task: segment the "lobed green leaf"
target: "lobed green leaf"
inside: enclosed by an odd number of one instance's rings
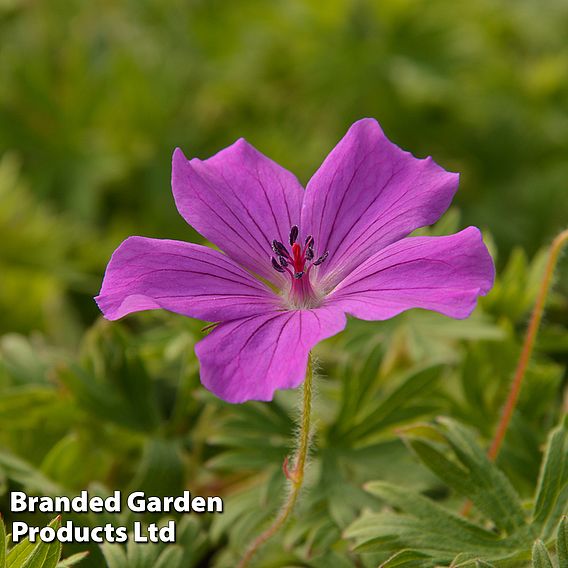
[[[536,493],[535,503],[533,510],[533,524],[544,539],[548,538],[555,529],[562,514],[568,513],[568,415],[559,427],[552,431],[549,437],[541,467]]]
[[[543,542],[539,539],[534,543],[532,551],[532,560],[533,568],[554,568],[551,559],[547,550]]]
[[[518,494],[503,473],[488,459],[484,450],[480,448],[470,431],[453,420],[439,418],[439,424],[435,429],[443,436],[445,445],[441,447],[438,443],[409,432],[404,434],[406,441],[423,463],[445,483],[460,494],[470,499],[480,511],[493,521],[494,525],[509,535],[528,525]],[[449,458],[441,449],[450,450]]]

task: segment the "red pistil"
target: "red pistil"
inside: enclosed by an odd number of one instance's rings
[[[295,273],[302,272],[304,269],[305,257],[301,247],[297,242],[292,245],[292,250],[293,264]]]
[[[272,241],[272,249],[276,256],[271,258],[272,267],[278,272],[290,274],[291,284],[288,294],[292,305],[296,307],[308,306],[313,304],[316,296],[310,281],[310,271],[314,266],[318,266],[327,259],[328,253],[326,252],[314,261],[314,239],[310,234],[306,239],[303,246],[296,241],[299,235],[299,230],[297,226],[292,226],[289,238],[291,253],[283,243],[277,240]]]

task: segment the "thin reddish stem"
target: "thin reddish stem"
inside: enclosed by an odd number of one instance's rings
[[[520,357],[513,377],[509,394],[504,407],[500,421],[495,432],[493,440],[487,456],[493,461],[497,458],[518,400],[523,381],[534,347],[535,342],[544,311],[546,301],[554,274],[559,254],[563,246],[568,240],[568,230],[564,230],[555,238],[551,246],[545,271],[533,310],[527,330]]]
[[[523,344],[521,352],[506,401],[490,447],[488,451],[488,456],[491,461],[495,461],[499,454],[518,401],[524,377],[533,352],[535,342],[542,319],[558,258],[563,246],[568,242],[568,230],[565,230],[556,236],[550,247],[549,255],[544,274],[532,313]],[[468,501],[462,510],[462,514],[467,515],[471,508],[471,502]]]

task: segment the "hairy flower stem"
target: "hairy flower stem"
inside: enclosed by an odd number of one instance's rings
[[[283,470],[289,482],[289,489],[288,496],[280,512],[272,524],[249,545],[237,568],[246,568],[259,549],[285,525],[293,511],[303,484],[306,464],[310,442],[310,432],[312,401],[313,374],[313,365],[310,354],[308,358],[308,365],[306,377],[303,387],[303,402],[300,426],[297,441],[297,449],[295,457],[295,463],[293,469],[288,469],[288,458],[284,460]]]
[[[508,396],[506,401],[490,447],[488,451],[488,457],[491,461],[495,461],[499,453],[519,398],[523,380],[532,355],[535,342],[544,311],[546,300],[548,296],[555,269],[557,264],[559,255],[563,247],[568,241],[568,228],[557,235],[550,246],[549,255],[544,274],[531,316],[523,344],[522,349],[511,384]],[[462,510],[462,514],[467,515],[471,508],[471,502],[467,501]]]

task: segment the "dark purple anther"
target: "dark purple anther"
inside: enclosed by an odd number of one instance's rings
[[[276,255],[285,257],[285,258],[289,259],[291,258],[289,253],[284,245],[280,242],[276,240],[273,240],[272,244],[272,248]]]
[[[314,261],[313,265],[316,266],[317,266],[324,262],[328,256],[329,252],[330,251],[326,251],[326,252],[315,261]]]
[[[272,257],[271,260],[273,268],[277,271],[281,273],[285,272],[285,269],[281,266],[278,263],[274,257]]]
[[[292,245],[296,242],[298,235],[299,231],[298,226],[295,225],[291,227],[289,242],[290,240],[290,245]]]
[[[308,235],[303,246],[298,242],[299,232],[298,226],[293,225],[290,230],[290,240],[291,252],[289,252],[286,246],[281,242],[277,240],[273,240],[271,244],[275,255],[272,259],[272,265],[275,270],[281,273],[288,272],[291,277],[293,282],[298,281],[305,275],[309,287],[309,274],[312,266],[318,266],[324,262],[330,253],[326,252],[314,261],[315,253],[314,251],[315,241],[312,235]],[[300,286],[300,282],[292,286]]]

